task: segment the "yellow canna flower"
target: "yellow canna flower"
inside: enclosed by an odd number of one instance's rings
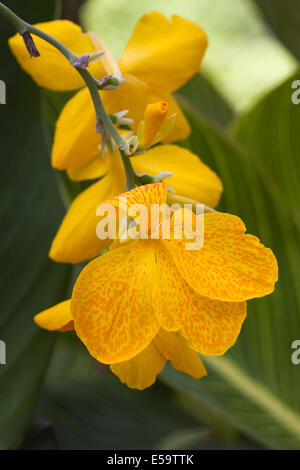
[[[88,164],[75,167],[67,173],[70,177],[76,180],[103,177],[80,194],[72,203],[52,243],[49,254],[50,258],[57,262],[77,263],[95,257],[110,244],[111,240],[99,240],[96,235],[96,228],[99,218],[96,214],[97,207],[105,201],[122,193],[126,183],[123,166],[117,147],[111,157],[107,152],[103,160],[99,152]],[[141,155],[131,157],[132,165],[137,174],[146,174],[153,176],[169,171],[172,175],[168,179],[168,183],[175,192],[172,196],[200,202],[210,207],[214,207],[218,204],[223,188],[219,177],[194,154],[188,150],[175,145],[161,145],[153,148]]]
[[[77,334],[84,343],[91,355],[101,362],[110,365],[112,371],[129,387],[143,389],[151,385],[164,366],[166,360],[170,360],[174,368],[199,378],[206,374],[204,366],[196,352],[206,355],[222,355],[235,343],[246,315],[246,300],[271,294],[278,276],[277,262],[271,250],[264,247],[255,236],[245,234],[246,227],[238,217],[222,213],[213,212],[204,214],[204,247],[200,250],[185,250],[185,240],[178,240],[171,236],[166,239],[137,239],[112,250],[90,262],[81,272],[75,284],[71,299],[41,313],[34,318],[38,325],[49,330],[70,328],[72,321]],[[128,208],[136,204],[144,204],[148,209],[153,204],[162,204],[166,202],[167,188],[164,182],[136,188],[125,194]],[[120,198],[113,198],[110,203],[120,206]]]
[[[174,14],[170,20],[160,13],[154,11],[144,15],[138,22],[118,64],[104,41],[94,33],[83,34],[79,26],[65,20],[42,23],[36,26],[60,41],[74,53],[80,55],[102,50],[106,51],[100,62],[95,62],[89,65],[90,72],[99,80],[108,74],[122,75],[126,82],[117,90],[100,92],[106,111],[111,114],[124,110],[129,110],[128,116],[137,124],[143,119],[144,109],[148,104],[160,101],[168,101],[170,115],[177,114],[177,119],[173,129],[165,141],[168,143],[186,138],[190,132],[190,128],[183,114],[171,94],[186,82],[199,71],[207,43],[206,34],[198,25]],[[85,86],[66,104],[57,122],[51,162],[55,168],[65,169],[86,163],[94,157],[100,142],[100,137],[95,131],[95,113],[88,90]],[[58,51],[40,39],[34,38],[41,56],[34,61],[30,59],[20,36],[16,35],[9,40],[10,48],[21,65],[39,85],[58,91],[78,89],[84,85],[78,73]]]

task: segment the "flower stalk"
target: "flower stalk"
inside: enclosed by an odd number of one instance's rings
[[[81,76],[89,90],[95,108],[96,118],[97,122],[101,122],[106,129],[109,135],[111,135],[120,151],[126,175],[127,184],[126,185],[126,190],[134,189],[135,185],[135,176],[133,168],[124,153],[126,143],[118,132],[109,116],[106,112],[99,94],[98,87],[98,82],[87,70],[73,65],[80,58],[60,42],[48,34],[21,19],[12,11],[2,3],[0,1],[0,13],[7,18],[21,35],[27,32],[30,34],[36,35],[50,44],[62,53]]]

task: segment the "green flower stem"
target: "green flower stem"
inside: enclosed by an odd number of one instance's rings
[[[120,150],[124,150],[126,143],[116,129],[111,120],[109,116],[106,112],[101,99],[96,83],[92,75],[87,71],[89,70],[77,68],[78,72],[82,77],[86,84],[89,90],[95,107],[96,115],[97,120],[100,120],[112,136]]]
[[[127,178],[125,191],[128,191],[134,188],[135,188],[136,184],[135,185],[136,176],[129,157],[124,154],[126,153],[122,150],[120,150],[120,153],[122,158],[123,164],[126,174],[126,180]]]
[[[93,76],[87,70],[76,67],[75,68],[81,76],[89,90],[94,105],[97,121],[101,121],[118,146],[121,154],[124,167],[126,174],[127,184],[126,186],[127,190],[131,189],[135,187],[135,174],[128,157],[126,157],[123,150],[125,149],[126,143],[117,130],[105,110],[97,87],[97,83]],[[44,32],[26,22],[20,18],[6,6],[0,2],[0,13],[4,15],[14,26],[20,34],[22,34],[27,31],[32,34],[37,36],[49,43],[62,53],[72,65],[78,57],[56,39]]]
[[[8,19],[14,26],[20,34],[23,34],[27,29],[27,23],[20,18],[7,7],[3,4],[0,1],[0,13]]]

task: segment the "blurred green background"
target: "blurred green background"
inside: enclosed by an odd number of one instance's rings
[[[299,156],[300,146],[300,107],[291,103],[292,81],[300,78],[298,63],[300,55],[300,0],[266,0],[170,0],[166,2],[162,0],[95,0],[62,2],[30,0],[12,0],[5,3],[30,22],[44,21],[63,16],[72,19],[79,17],[84,28],[99,33],[119,57],[136,21],[144,12],[156,9],[166,14],[178,13],[196,22],[208,32],[209,45],[202,72],[175,94],[193,128],[192,136],[181,144],[191,149],[221,176],[225,190],[218,209],[240,215],[245,222],[249,232],[257,235],[274,250],[279,262],[280,278],[275,295],[248,303],[248,316],[237,344],[222,358],[203,357],[209,373],[207,378],[197,381],[167,367],[153,387],[143,392],[129,390],[103,366],[92,359],[73,333],[58,334],[41,331],[32,322],[32,315],[69,295],[75,273],[69,266],[57,265],[47,259],[48,248],[66,208],[59,175],[51,169],[49,159],[54,123],[68,95],[51,93],[39,89],[15,62],[7,47],[7,39],[15,31],[0,17],[0,79],[7,83],[7,105],[0,107],[1,150],[0,195],[1,242],[0,251],[1,266],[0,285],[1,304],[0,337],[7,345],[7,364],[0,367],[0,448],[53,449],[300,449],[300,367],[291,363],[291,343],[300,337],[300,255],[299,248],[300,226]],[[79,188],[75,185],[68,189],[76,192]]]

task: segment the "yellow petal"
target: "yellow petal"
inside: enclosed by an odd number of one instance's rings
[[[172,177],[168,178],[167,183],[180,195],[197,201],[211,207],[215,207],[218,203],[223,189],[222,184],[218,176],[194,154],[188,150],[174,145],[161,145],[149,150],[145,154],[131,158],[132,165],[137,173],[145,173],[151,175],[156,175],[160,172],[168,171],[172,173]]]
[[[153,250],[147,242],[138,240],[118,249],[109,252],[91,262],[83,269],[76,282],[72,293],[71,309],[77,334],[84,343],[92,356],[101,362],[110,364],[125,361],[132,358],[145,349],[157,333],[159,327],[151,303],[151,293],[150,286],[155,259]]]
[[[171,92],[177,89],[190,79],[200,69],[202,60],[207,44],[207,38],[205,33],[198,25],[179,16],[173,15],[170,20],[160,13],[154,11],[144,15],[138,22],[126,47],[119,64],[121,70],[123,74],[129,74],[150,85],[153,89]]]
[[[102,158],[101,153],[100,147],[94,156],[89,160],[83,164],[72,167],[67,170],[68,175],[71,180],[76,181],[95,179],[99,178],[104,175],[110,170],[114,167],[114,162],[119,159],[119,155],[112,157],[107,150]],[[125,140],[132,135],[132,131],[122,131],[121,129],[120,133]],[[115,145],[114,154],[120,152]]]
[[[204,214],[204,247],[199,250],[187,250],[185,241],[177,240],[162,240],[171,254],[178,271],[191,287],[200,294],[211,299],[236,302],[264,296],[273,292],[275,283],[278,278],[278,269],[276,259],[271,250],[266,248],[253,235],[245,235],[246,227],[239,217],[228,214],[215,212]]]
[[[167,332],[161,328],[158,334],[153,341],[158,350],[164,355],[166,359],[170,360],[172,365],[175,369],[188,374],[194,378],[199,379],[207,374],[206,370],[198,354],[189,347],[185,338],[183,338],[181,334],[177,332]]]
[[[190,127],[187,121],[175,100],[171,95],[165,92],[159,92],[158,90],[154,90],[145,84],[129,76],[124,76],[126,82],[119,87],[119,89],[111,91],[103,91],[101,94],[105,108],[111,114],[115,113],[123,109],[129,110],[129,112],[126,116],[134,121],[133,129],[136,133],[139,122],[144,119],[144,113],[147,105],[155,102],[164,101],[168,103],[168,117],[176,113],[177,117],[173,129],[163,141],[167,143],[186,139],[190,132]]]
[[[121,162],[117,160],[118,154],[116,151],[112,159],[114,165],[109,173],[100,180],[81,193],[72,203],[52,243],[49,255],[54,261],[73,263],[77,263],[97,256],[112,241],[108,239],[104,240],[99,239],[96,234],[96,227],[100,220],[96,213],[98,206],[108,199],[116,196],[123,191],[125,184],[125,176]]]
[[[99,36],[96,33],[90,32],[88,34],[91,41],[95,50],[98,51],[105,51],[105,53],[101,58],[101,64],[102,62],[104,68],[107,75],[119,75],[120,71],[118,65],[118,64],[112,52],[106,42]]]
[[[97,154],[101,140],[99,135],[96,131],[96,115],[88,89],[84,88],[75,94],[67,103],[64,107],[57,121],[52,152],[52,164],[54,168],[61,169],[67,169],[78,165],[82,165],[89,161]]]
[[[73,319],[71,314],[70,305],[70,300],[66,300],[50,308],[43,311],[35,316],[34,319],[35,323],[40,327],[51,331],[55,330],[62,331],[69,331],[74,329]]]
[[[173,260],[161,241],[155,241],[155,247],[157,266],[157,274],[156,281],[153,286],[153,305],[160,326],[167,331],[180,331],[184,337],[188,339],[189,346],[202,354],[211,355],[222,355],[236,342],[246,315],[246,302],[222,302],[209,299],[196,293],[181,276],[176,268]]]
[[[52,90],[59,91],[73,90],[82,87],[84,83],[80,75],[62,54],[56,48],[37,36],[33,36],[34,41],[40,54],[39,58],[31,58],[27,51],[22,38],[19,34],[17,34],[9,39],[9,45],[15,57],[24,70],[36,81],[38,85]],[[80,26],[66,20],[58,20],[54,21],[36,24],[35,26],[58,40],[75,54],[80,56],[86,53],[90,53],[96,51],[90,39],[88,34],[83,34]],[[104,70],[100,62],[95,62],[89,66],[89,70],[95,77],[99,78],[103,76]]]
[[[110,169],[111,165],[111,156],[107,150],[102,158],[100,149],[95,156],[90,160],[83,164],[72,167],[67,170],[67,173],[70,179],[74,181],[80,181],[85,180],[96,179],[101,177],[107,173]]]
[[[153,342],[136,356],[129,360],[122,362],[110,365],[112,372],[119,377],[120,380],[131,388],[142,390],[150,386],[155,382],[157,375],[161,372],[165,365],[167,359],[157,350],[153,343]]]
[[[144,139],[142,143],[143,146],[146,147],[150,146],[161,129],[164,122],[166,118],[168,110],[168,103],[164,101],[160,101],[155,103],[149,104],[146,108],[144,115]]]

